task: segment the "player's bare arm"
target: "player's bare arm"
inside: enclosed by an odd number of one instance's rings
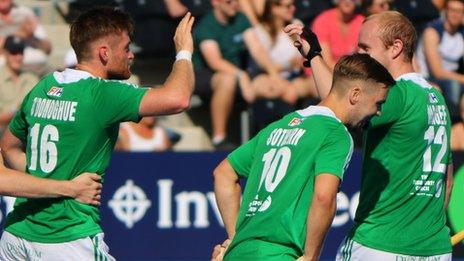
[[[194,86],[194,75],[192,63],[189,58],[179,56],[191,55],[193,51],[193,40],[191,31],[194,21],[194,17],[188,12],[181,21],[178,26],[175,33],[174,40],[175,45],[178,56],[177,60],[174,64],[171,72],[164,84],[158,88],[152,88],[146,93],[142,99],[139,110],[140,116],[152,116],[178,113],[189,108],[190,102],[190,98],[192,94]]]
[[[7,165],[12,168],[19,171],[26,171],[26,163],[25,146],[23,142],[18,138],[7,128],[4,134],[0,143],[0,148],[2,149],[1,153],[5,160]]]
[[[84,173],[70,181],[62,181],[40,178],[18,171],[6,168],[3,161],[2,157],[0,157],[0,195],[17,197],[34,198],[46,198],[69,197],[73,198],[82,203],[96,205],[100,205],[101,184],[100,181],[101,177],[97,174],[93,173]]]
[[[336,196],[340,182],[339,178],[331,174],[319,174],[315,179],[314,192],[307,220],[307,233],[306,238],[311,240],[306,240],[304,254],[299,260],[301,261],[318,260],[321,252],[324,240],[333,220],[336,210]]]
[[[227,232],[228,238],[220,245],[216,245],[212,254],[212,260],[218,261],[221,260],[235,233],[235,228],[240,206],[241,191],[241,187],[239,182],[239,178],[227,159],[225,159],[218,165],[214,171],[214,190],[217,203],[223,221]]]
[[[309,60],[305,63],[305,67],[310,65],[313,71],[313,75],[317,90],[320,98],[323,99],[329,94],[332,84],[333,75],[331,70],[327,64],[317,52],[320,52],[319,48],[313,48],[311,51],[311,45],[320,47],[317,37],[311,30],[304,31],[304,26],[298,23],[292,23],[284,28],[284,32],[293,40],[295,46],[300,52],[302,56]],[[305,35],[305,38],[301,37]]]

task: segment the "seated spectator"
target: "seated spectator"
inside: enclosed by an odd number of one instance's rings
[[[255,26],[259,24],[260,23],[259,18],[259,17],[263,15],[264,11],[264,8],[266,0],[239,0],[240,9],[247,17],[253,26]]]
[[[429,80],[437,84],[443,91],[445,97],[452,106],[458,106],[459,100],[464,90],[464,75],[457,72],[460,60],[464,54],[464,28],[461,21],[464,17],[464,0],[448,0],[445,6],[445,18],[430,23],[425,30],[419,44],[418,49],[416,54],[421,73]]]
[[[239,86],[246,101],[253,101],[253,95],[250,91],[250,76],[245,70],[247,63],[248,51],[260,67],[265,68],[265,72],[272,76],[278,84],[282,81],[277,68],[275,67],[256,36],[247,17],[238,11],[238,0],[211,0],[213,10],[208,13],[199,21],[194,30],[194,43],[196,50],[193,56],[196,78],[195,92],[201,96],[211,96],[210,108],[212,121],[212,143],[218,149],[231,149],[233,145],[227,142],[227,122],[234,103],[237,85]]]
[[[157,126],[155,117],[144,117],[139,123],[131,122],[125,122],[120,124],[120,127],[118,139],[115,150],[135,152],[154,152],[165,151],[171,149],[173,144],[170,139],[167,131],[163,127]]]
[[[354,53],[357,48],[358,37],[361,25],[364,19],[362,15],[356,13],[356,8],[357,0],[338,0],[336,7],[325,11],[315,18],[312,29],[319,39],[322,49],[322,55],[328,66],[333,69],[334,65],[342,56]]]
[[[278,68],[280,76],[284,80],[284,84],[277,84],[269,74],[263,73],[261,68],[255,68],[257,76],[253,78],[251,86],[255,98],[280,98],[290,104],[295,104],[297,97],[313,97],[317,96],[313,80],[301,75],[302,65],[302,59],[296,47],[294,47],[293,42],[283,31],[284,27],[290,23],[297,22],[294,18],[295,8],[293,0],[266,0],[263,14],[260,18],[260,24],[254,27],[254,30],[265,50],[270,57],[276,68]]]
[[[188,8],[179,0],[164,0],[165,6],[171,18],[179,18],[183,16],[188,12]]]
[[[39,22],[33,11],[26,7],[14,4],[12,0],[0,0],[0,42],[4,40],[9,35],[16,35],[24,39],[26,46],[24,53],[23,69],[40,75],[45,73],[48,56],[51,52],[51,44],[46,35],[45,31]]]
[[[389,11],[391,8],[391,1],[393,0],[362,0],[361,7],[361,13],[366,17],[370,15],[380,13],[385,11]]]
[[[456,123],[452,126],[451,133],[450,145],[452,150],[464,150],[464,96],[461,97],[460,106],[460,121]]]
[[[411,21],[415,28],[418,36],[421,36],[427,24],[432,21],[440,17],[439,9],[442,4],[443,0],[394,0],[393,4],[396,10],[401,13],[405,16]]]
[[[19,36],[9,36],[5,39],[3,47],[5,51],[6,65],[0,68],[0,133],[1,135],[12,118],[18,107],[21,103],[24,97],[35,85],[38,81],[38,79],[35,75],[21,71],[23,60],[23,54],[25,47],[25,43]]]

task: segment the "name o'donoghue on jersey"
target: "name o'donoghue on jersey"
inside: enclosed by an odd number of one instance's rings
[[[35,97],[37,98],[34,98],[30,113],[31,116],[39,118],[66,121],[75,121],[75,113],[77,108],[78,102],[62,100],[55,100]]]

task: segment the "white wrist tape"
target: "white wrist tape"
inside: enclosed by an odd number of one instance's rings
[[[186,50],[183,50],[179,51],[176,55],[176,61],[182,60],[184,59],[190,61],[191,61],[192,55],[192,53]]]

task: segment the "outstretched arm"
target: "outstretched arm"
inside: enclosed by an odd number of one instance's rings
[[[303,57],[307,59],[307,63],[306,61],[304,66],[312,68],[313,76],[316,86],[316,88],[321,99],[324,99],[329,94],[331,87],[332,83],[333,75],[331,70],[320,54],[321,52],[321,48],[317,39],[317,37],[311,30],[307,30],[304,36],[304,26],[298,23],[294,23],[289,25],[284,28],[284,32],[293,40],[295,46],[300,52]],[[307,37],[303,40],[302,36]]]
[[[101,184],[99,175],[92,173],[84,173],[70,181],[62,181],[40,178],[18,171],[6,168],[3,163],[2,157],[0,157],[0,195],[16,197],[35,198],[46,198],[69,197],[74,198],[78,201],[83,203],[95,205],[100,205]]]

